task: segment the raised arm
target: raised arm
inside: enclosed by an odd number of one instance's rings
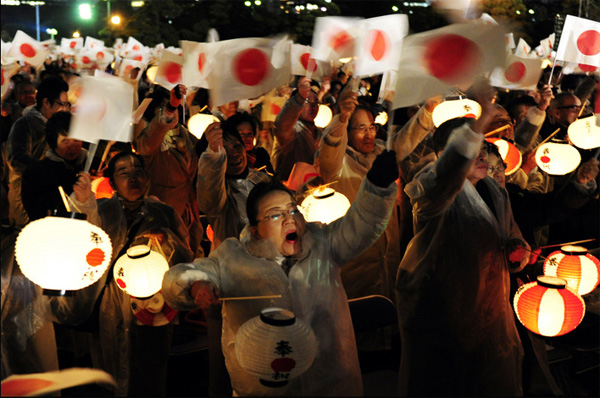
[[[286,102],[280,112],[277,116],[275,122],[275,134],[280,146],[284,146],[294,139],[294,127],[302,113],[305,101],[308,96],[311,89],[309,78],[305,77],[300,79],[298,84],[298,88]]]
[[[433,110],[442,100],[441,95],[428,99],[425,103],[409,121],[399,130],[392,135],[392,148],[396,151],[398,164],[406,158],[412,153],[419,144],[434,128],[432,117]]]
[[[226,193],[225,180],[227,158],[223,143],[221,123],[213,123],[207,127],[205,134],[209,144],[207,149],[200,157],[198,169],[197,188],[197,194],[199,209],[208,216],[216,217],[219,216],[226,202],[227,197]]]

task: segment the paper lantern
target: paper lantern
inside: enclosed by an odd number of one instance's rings
[[[554,175],[562,175],[570,173],[577,168],[581,161],[581,157],[577,149],[567,144],[564,142],[548,142],[540,145],[536,152],[535,157],[536,162],[539,168],[549,174]]]
[[[300,211],[308,222],[321,222],[327,224],[345,215],[350,206],[349,200],[342,194],[329,187],[319,187],[304,200],[299,208]]]
[[[515,145],[506,140],[499,138],[487,138],[486,141],[495,144],[498,148],[500,154],[504,162],[507,166],[505,171],[505,175],[510,175],[514,173],[521,167],[522,161],[522,157],[520,152]]]
[[[136,245],[129,248],[126,253],[119,258],[115,264],[113,270],[113,274],[116,282],[120,289],[126,292],[133,297],[142,298],[150,297],[161,290],[164,275],[169,268],[168,264],[164,256],[159,253],[152,250],[146,245]]]
[[[550,276],[538,276],[537,281],[522,285],[515,294],[513,305],[519,321],[528,329],[537,334],[550,337],[563,335],[575,329],[581,322],[585,313],[585,304],[582,298],[566,286],[566,280]]]
[[[146,71],[146,75],[148,79],[152,84],[156,84],[156,82],[155,81],[158,70],[158,66],[156,65],[151,65]]]
[[[600,147],[600,126],[596,125],[596,116],[593,115],[589,117],[577,120],[570,124],[568,128],[568,132],[569,140],[576,146],[583,149],[591,149]]]
[[[96,199],[107,198],[112,198],[114,191],[110,184],[108,177],[100,177],[95,179],[91,183],[91,188],[94,193]]]
[[[110,265],[112,253],[112,246],[109,236],[100,228],[87,222],[85,214],[77,213],[70,213],[71,218],[51,216],[36,220],[26,225],[17,238],[15,249],[16,259],[24,275],[33,282],[43,288],[45,294],[54,295],[65,295],[84,288],[99,280]]]
[[[556,251],[550,254],[544,262],[543,271],[545,275],[558,277],[566,280],[568,287],[572,289],[580,295],[584,295],[590,293],[598,286],[600,278],[600,261],[596,258],[588,253],[586,248],[578,246],[563,246],[560,251]]]
[[[219,119],[213,115],[209,114],[197,113],[191,117],[188,121],[188,129],[196,138],[200,139],[204,133],[204,132],[209,125],[215,122],[219,122]]]
[[[311,328],[302,321],[296,318],[292,312],[281,308],[267,308],[262,311],[260,316],[254,317],[243,324],[238,331],[235,338],[235,353],[240,366],[249,373],[258,377],[262,385],[272,387],[284,387],[288,381],[303,374],[313,363],[317,350],[316,338]]]
[[[381,111],[376,117],[374,121],[375,124],[378,124],[382,126],[386,124],[388,120],[388,116],[387,112],[383,111]]]
[[[332,112],[329,106],[321,104],[320,106],[319,104],[319,110],[316,117],[315,116],[314,123],[315,125],[320,128],[325,128],[330,122],[332,118]]]
[[[461,117],[468,117],[478,119],[481,114],[481,106],[475,101],[468,99],[459,97],[459,99],[446,100],[436,106],[433,111],[432,118],[435,127],[439,127],[444,122],[451,119]]]

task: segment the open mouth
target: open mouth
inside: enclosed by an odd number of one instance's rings
[[[286,235],[286,241],[289,242],[293,243],[297,241],[298,237],[298,236],[297,232],[291,232]]]

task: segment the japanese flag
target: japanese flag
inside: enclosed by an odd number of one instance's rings
[[[3,65],[1,67],[1,96],[4,96],[10,85],[11,81],[11,77],[16,74],[19,68],[19,64],[15,62],[14,63]]]
[[[168,50],[164,50],[161,57],[155,79],[155,83],[170,90],[178,84],[183,83],[182,73],[183,61],[183,57],[176,54]]]
[[[210,44],[191,41],[180,41],[180,45],[182,49],[183,59],[183,81],[186,86],[191,87],[195,87],[208,88],[208,84],[206,79],[208,67],[207,63],[209,55]]]
[[[442,94],[449,88],[455,86],[463,90],[467,89],[481,73],[487,73],[497,66],[503,65],[506,57],[504,38],[506,32],[501,25],[486,24],[475,21],[468,23],[450,25],[442,28],[408,36],[404,39],[400,63],[398,70],[398,77],[393,104],[395,108],[417,104],[433,96]]]
[[[534,90],[536,87],[542,72],[541,67],[543,60],[539,58],[523,57],[518,57],[514,55],[508,55],[504,67],[495,68],[490,77],[490,83],[492,86],[505,88],[507,89]]]
[[[359,34],[360,26],[356,23],[362,19],[357,18],[339,17],[317,17],[315,21],[315,25],[312,44],[313,51],[312,55],[314,59],[325,61],[334,61],[343,58],[353,57],[355,52],[355,39]]]
[[[74,52],[81,50],[83,47],[83,38],[72,38],[70,39],[66,38],[62,38],[61,41],[60,52],[64,54],[67,54],[72,55],[76,53]]]
[[[121,79],[107,74],[100,76],[87,76],[83,77],[81,93],[76,105],[76,109],[70,126],[69,137],[93,143],[97,143],[101,139],[125,142],[131,141],[133,97],[133,86]]]
[[[520,38],[518,43],[516,47],[514,55],[523,57],[528,55],[531,51],[531,47],[522,39],[524,38]]]
[[[600,127],[600,95],[597,94],[600,93],[600,82],[596,82],[596,90],[595,103],[594,110],[596,118],[596,125]]]
[[[90,50],[94,50],[96,49],[105,47],[104,41],[88,36],[87,36],[85,40],[84,48]]]
[[[383,73],[381,81],[379,96],[377,102],[381,104],[385,101],[393,102],[393,100],[397,83],[397,71],[391,70]]]
[[[587,65],[600,66],[600,22],[590,20],[567,15],[558,47],[556,56],[556,60],[562,60]]]
[[[141,76],[142,72],[145,68],[147,64],[143,62],[129,59],[123,59],[120,65],[119,70],[119,76],[126,78],[130,78],[130,74],[135,68],[139,68],[140,70],[138,73],[136,78],[139,80]]]
[[[552,54],[552,53],[554,46],[555,37],[555,33],[553,33],[546,38],[540,41],[541,53],[543,58],[549,58]]]
[[[232,101],[254,98],[278,86],[288,83],[291,70],[288,40],[286,36],[272,39],[262,38],[250,38],[236,39],[212,43],[215,47],[215,52],[211,54],[210,60],[211,66],[207,78],[210,91],[210,96],[214,106],[219,106]]]
[[[105,66],[109,64],[114,60],[114,56],[111,50],[105,47],[95,46],[89,50],[90,56],[91,54],[92,59],[100,65]]]
[[[354,74],[359,77],[375,75],[380,74],[388,70],[393,70],[397,69],[400,57],[400,53],[402,46],[402,40],[408,32],[408,19],[407,15],[401,14],[394,14],[385,16],[367,19],[360,22],[361,28],[357,47]]]
[[[82,50],[75,56],[77,67],[80,69],[88,69],[97,67],[95,58],[95,54],[89,50]]]
[[[7,54],[9,56],[25,62],[37,69],[42,66],[50,51],[45,46],[22,31],[18,30],[16,33],[11,45],[10,49]]]
[[[505,38],[506,50],[508,53],[512,53],[514,48],[516,47],[513,34],[512,32],[507,34],[506,33]]]
[[[282,97],[271,95],[273,96],[267,96],[263,103],[261,115],[261,122],[266,122],[267,121],[274,122],[277,116],[280,112],[287,99],[286,97]]]
[[[313,49],[309,46],[291,43],[291,49],[290,53],[291,57],[291,74],[301,76],[307,76],[320,82],[324,76],[328,76],[331,71],[331,66],[329,62],[315,60],[311,55]]]
[[[139,52],[143,50],[144,49],[144,45],[136,39],[130,36],[125,46],[125,51],[128,52]]]

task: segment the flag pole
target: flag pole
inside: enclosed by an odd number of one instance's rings
[[[85,167],[83,171],[85,172],[89,172],[93,159],[95,155],[98,144],[96,143],[90,143],[90,146],[88,152],[88,158],[87,156]]]

